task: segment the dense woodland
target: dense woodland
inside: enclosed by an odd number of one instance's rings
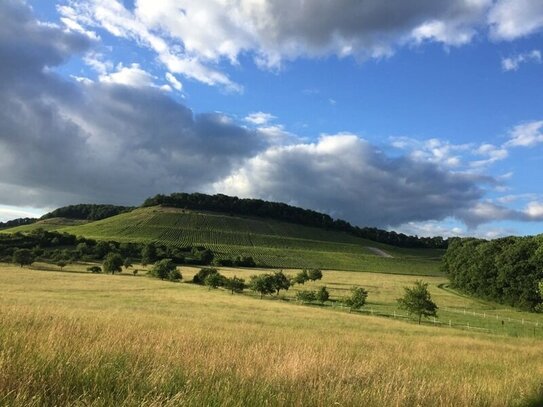
[[[41,217],[41,219],[60,218],[64,218],[86,220],[94,221],[103,219],[133,210],[133,207],[120,206],[103,204],[80,204],[76,205],[72,205],[59,208]]]
[[[31,262],[42,261],[57,264],[67,264],[80,261],[91,262],[101,261],[110,253],[118,254],[124,259],[129,259],[145,264],[150,264],[163,259],[170,259],[176,264],[210,265],[214,260],[214,253],[201,246],[179,248],[153,243],[121,243],[113,241],[99,241],[69,234],[39,229],[24,234],[20,233],[0,235],[0,262],[11,262],[15,253],[22,249],[27,251]],[[236,266],[255,265],[251,258],[240,258],[231,260],[231,264]]]
[[[402,247],[433,248],[447,248],[447,241],[440,237],[419,237],[367,227],[362,228],[354,226],[344,220],[334,219],[328,215],[311,210],[299,208],[282,203],[271,202],[258,199],[242,199],[221,194],[211,195],[196,193],[175,193],[170,195],[157,195],[146,200],[142,206],[146,207],[159,205],[194,210],[202,210],[222,212],[231,214],[262,217],[304,225],[346,232],[362,238],[370,239],[379,242]]]
[[[34,223],[39,219],[35,218],[18,218],[16,219],[11,220],[4,222],[0,222],[0,229],[4,229],[16,227],[30,224]]]
[[[449,247],[443,259],[442,266],[444,272],[448,274],[453,287],[472,295],[528,310],[541,311],[541,297],[538,291],[538,284],[543,278],[543,235],[532,237],[509,237],[489,241],[471,238],[459,239],[450,239]]]

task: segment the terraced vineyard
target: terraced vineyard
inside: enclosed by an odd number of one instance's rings
[[[403,249],[358,238],[348,234],[267,219],[233,216],[227,214],[191,211],[171,208],[154,207],[139,209],[109,218],[81,225],[59,227],[58,230],[99,240],[114,240],[124,242],[157,242],[179,247],[196,246],[204,246],[213,250],[218,258],[232,258],[239,255],[252,256],[260,266],[292,268],[315,267],[329,269],[434,275],[439,274],[438,270],[441,251],[424,249]],[[376,247],[393,256],[393,259],[376,256],[368,247]]]

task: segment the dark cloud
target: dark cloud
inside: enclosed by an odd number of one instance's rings
[[[66,80],[54,73],[54,68],[75,53],[88,49],[93,42],[84,35],[65,31],[58,27],[37,22],[27,7],[18,2],[11,1],[0,4],[0,54],[3,77],[0,88],[0,187],[3,204],[43,206],[82,201],[103,201],[121,203],[135,203],[154,193],[178,190],[196,190],[220,178],[243,160],[263,148],[264,144],[255,132],[233,124],[224,116],[217,114],[193,115],[191,110],[152,87],[140,88],[101,83],[83,84]]]
[[[324,211],[338,217],[349,219],[360,225],[391,226],[399,225],[408,221],[421,221],[431,219],[442,219],[460,210],[472,207],[483,195],[483,190],[477,185],[488,181],[485,177],[447,172],[430,163],[421,163],[404,157],[389,158],[370,144],[353,135],[324,136],[318,143],[273,148],[248,161],[246,165],[224,181],[216,185],[216,189],[244,196],[254,196],[287,202]]]
[[[445,30],[451,34],[451,38],[429,38],[453,43],[457,41],[454,36],[472,32],[474,26],[490,5],[490,1],[475,1],[455,0],[450,1],[416,0],[403,1],[389,0],[361,0],[309,1],[274,0],[268,3],[267,18],[259,20],[263,22],[261,34],[267,43],[286,45],[295,41],[319,54],[322,50],[342,52],[333,48],[339,46],[352,46],[352,53],[363,53],[375,47],[388,46],[398,42],[410,40],[415,29],[428,22],[440,22]]]

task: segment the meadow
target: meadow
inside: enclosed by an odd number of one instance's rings
[[[287,294],[261,300],[251,293],[236,295],[191,284],[163,282],[140,274],[94,275],[83,272],[85,265],[69,265],[64,272],[51,271],[52,266],[37,264],[33,270],[2,264],[0,270],[0,404],[18,406],[64,405],[107,406],[112,405],[265,406],[356,406],[506,406],[541,405],[541,377],[543,370],[542,337],[526,331],[506,330],[494,333],[426,324],[422,325],[403,319],[385,318],[364,313],[350,313],[339,307],[308,306],[292,301],[293,288]],[[420,277],[405,275],[327,271],[322,281],[306,284],[303,289],[327,285],[334,299],[340,298],[352,284],[364,286],[369,292],[367,308],[392,310],[404,287]],[[448,319],[445,308],[458,311],[465,309],[538,322],[539,316],[464,297],[445,287],[446,278],[424,277],[440,310],[439,319]],[[221,269],[222,274],[243,277],[270,270]],[[181,267],[184,280],[190,280],[197,268]]]

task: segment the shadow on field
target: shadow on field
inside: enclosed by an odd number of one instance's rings
[[[520,404],[524,407],[543,407],[543,390],[540,390],[539,392],[531,397],[530,397],[522,404]]]

